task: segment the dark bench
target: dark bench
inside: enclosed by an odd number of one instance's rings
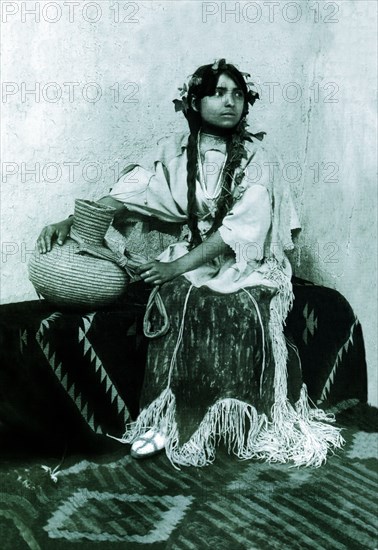
[[[43,300],[1,305],[0,330],[1,352],[0,383],[0,421],[9,431],[30,436],[37,441],[45,441],[48,446],[61,448],[68,444],[70,448],[102,444],[111,441],[104,435],[109,432],[122,436],[125,422],[137,416],[148,342],[142,331],[144,309],[149,289],[138,283],[131,286],[124,298],[117,305],[95,312],[59,311]],[[304,381],[307,385],[310,398],[320,407],[328,408],[346,400],[356,399],[363,402],[367,401],[367,374],[364,346],[361,327],[348,302],[337,291],[295,278],[293,284],[295,297],[294,306],[288,317],[285,330],[288,341],[295,342],[301,362]]]

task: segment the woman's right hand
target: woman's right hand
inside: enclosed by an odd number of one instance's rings
[[[37,240],[37,247],[39,252],[43,254],[51,250],[53,240],[57,239],[58,244],[61,245],[63,244],[70,230],[73,220],[73,216],[63,221],[45,226],[42,230]]]

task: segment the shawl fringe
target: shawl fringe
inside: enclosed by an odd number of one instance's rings
[[[293,301],[292,285],[274,260],[268,260],[269,270],[269,279],[277,285],[278,292],[271,301],[269,328],[275,364],[275,378],[274,383],[275,401],[269,418],[264,414],[259,414],[254,406],[237,399],[227,398],[219,400],[208,409],[198,428],[186,443],[181,445],[176,420],[176,399],[169,386],[146,408],[141,412],[137,420],[126,427],[126,431],[121,441],[125,443],[131,443],[151,428],[158,431],[165,430],[167,435],[166,455],[176,469],[180,466],[192,466],[203,467],[214,462],[216,449],[219,441],[223,441],[229,452],[244,460],[254,458],[270,462],[291,463],[295,466],[306,466],[319,467],[326,461],[327,453],[330,449],[340,449],[344,443],[339,429],[329,424],[335,421],[334,415],[310,407],[306,385],[302,386],[299,399],[293,407],[287,398],[287,350],[282,326]]]

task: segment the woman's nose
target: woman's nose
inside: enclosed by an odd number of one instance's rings
[[[225,96],[225,105],[228,106],[234,106],[235,103],[234,98],[232,93],[227,93]]]

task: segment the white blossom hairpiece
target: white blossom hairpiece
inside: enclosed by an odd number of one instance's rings
[[[188,100],[188,92],[190,87],[195,86],[199,86],[202,82],[202,78],[194,74],[188,77],[188,81],[178,88],[180,97],[180,99],[174,99],[173,101],[176,112],[182,111],[185,115],[187,112],[189,107]],[[248,73],[240,71],[240,73],[244,78],[248,91],[246,100],[247,99],[248,103],[252,106],[259,97],[258,92],[254,88],[254,84],[252,81],[246,80],[252,76]],[[211,68],[216,73],[220,72],[225,69],[227,65],[226,60],[223,58],[215,61]]]

